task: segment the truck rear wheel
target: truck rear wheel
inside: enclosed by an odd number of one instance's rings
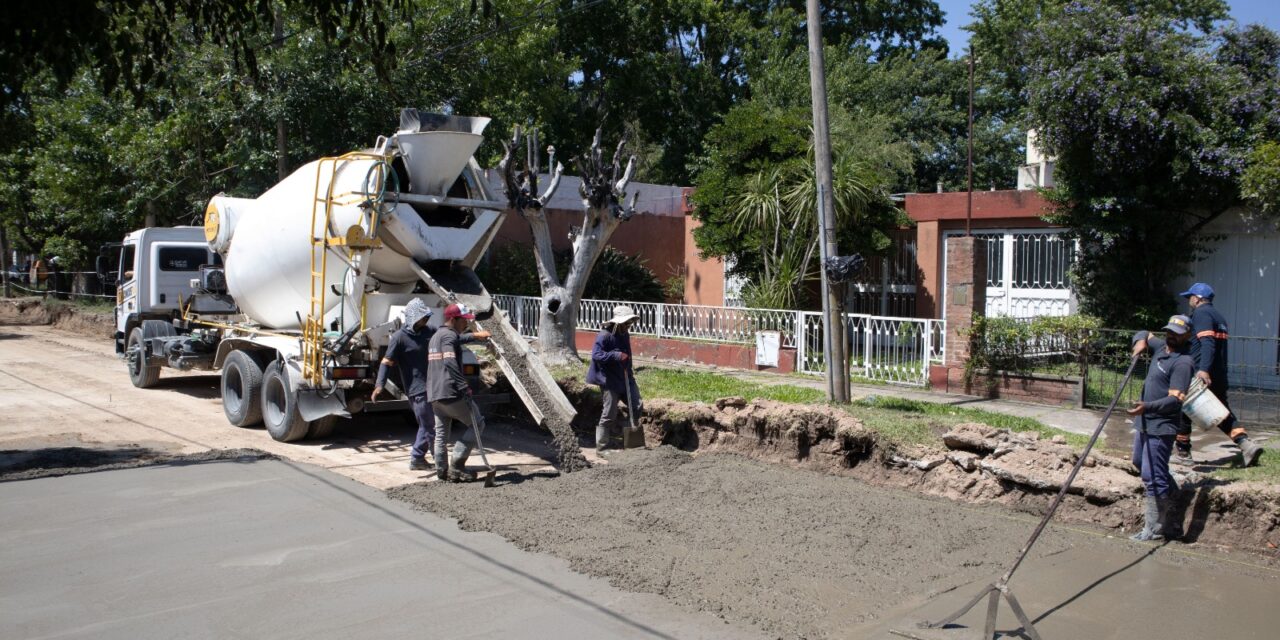
[[[321,439],[330,437],[333,433],[337,426],[338,416],[331,415],[315,420],[310,423],[309,430],[307,436],[308,439]]]
[[[261,365],[245,351],[237,350],[228,355],[222,369],[221,384],[221,394],[225,416],[231,424],[238,427],[249,427],[262,424],[262,403],[263,371]]]
[[[267,368],[263,376],[261,399],[261,414],[264,425],[273,439],[283,442],[293,442],[304,439],[308,433],[309,423],[302,418],[299,412],[296,392],[292,387],[287,373],[279,360],[275,360]]]
[[[134,386],[138,388],[148,388],[153,386],[158,382],[161,367],[157,365],[148,365],[144,345],[144,333],[142,327],[136,327],[130,332],[125,353],[125,358],[130,378]]]

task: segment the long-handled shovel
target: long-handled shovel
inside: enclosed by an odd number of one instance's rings
[[[487,470],[484,477],[484,487],[495,487],[496,468],[491,465],[487,459],[485,448],[482,442],[482,438],[479,418],[476,414],[477,410],[474,402],[468,400],[471,408],[472,420],[472,427],[476,440],[477,448],[482,461],[486,467]]]
[[[643,447],[645,444],[643,432],[641,428],[637,426],[635,419],[635,405],[632,392],[633,377],[630,371],[624,367],[629,425],[624,431],[623,436],[623,444],[624,448],[634,448]]]
[[[1104,428],[1134,372],[1139,356],[1134,354],[1123,380],[1109,406],[1048,510],[1009,568],[996,582],[989,585],[957,611],[938,622],[920,622],[918,628],[935,629],[947,626],[979,604],[984,598],[988,599],[983,639],[988,640],[994,637],[1000,597],[1005,599],[1022,626],[1024,633],[1032,640],[1040,640],[1040,635],[1008,586],[1009,581],[1053,517]],[[895,635],[910,638],[917,637],[907,632],[896,630],[889,630]]]

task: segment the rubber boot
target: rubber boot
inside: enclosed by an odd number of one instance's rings
[[[597,426],[595,435],[596,439],[595,441],[597,452],[606,451],[610,449],[610,434],[607,426]]]
[[[1243,460],[1243,467],[1255,466],[1263,451],[1263,447],[1252,441],[1248,436],[1244,436],[1235,443],[1240,447]]]
[[[472,473],[466,471],[466,464],[473,447],[471,443],[459,441],[454,448],[454,453],[450,462],[449,480],[455,482],[467,482],[474,481],[476,476]]]
[[[436,475],[437,479],[441,481],[447,481],[449,478],[449,466],[448,459],[443,448],[434,455]]]
[[[1179,441],[1175,442],[1174,452],[1171,457],[1171,461],[1176,464],[1185,465],[1194,465],[1194,460],[1192,456],[1192,446],[1190,441]]]
[[[1179,541],[1183,536],[1181,518],[1176,516],[1176,498],[1173,494],[1168,496],[1157,498],[1160,514],[1159,521],[1162,526],[1162,533],[1164,538],[1168,540]]]
[[[1145,496],[1144,504],[1145,508],[1144,519],[1144,528],[1137,533],[1131,536],[1131,540],[1138,541],[1155,541],[1163,539],[1162,530],[1160,505],[1156,496]]]

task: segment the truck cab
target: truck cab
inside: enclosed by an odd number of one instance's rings
[[[199,283],[204,266],[221,266],[221,257],[209,249],[202,227],[184,226],[180,227],[155,227],[138,230],[127,235],[120,246],[117,277],[117,296],[115,312],[115,345],[117,353],[124,353],[130,332],[147,320],[171,321],[180,315],[180,303],[191,299],[196,292],[193,282]]]

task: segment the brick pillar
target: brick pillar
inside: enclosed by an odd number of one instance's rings
[[[971,352],[968,333],[974,313],[985,313],[987,270],[987,240],[970,237],[951,237],[946,240],[946,297],[943,317],[946,321],[946,345],[945,360],[947,368],[963,370]]]

